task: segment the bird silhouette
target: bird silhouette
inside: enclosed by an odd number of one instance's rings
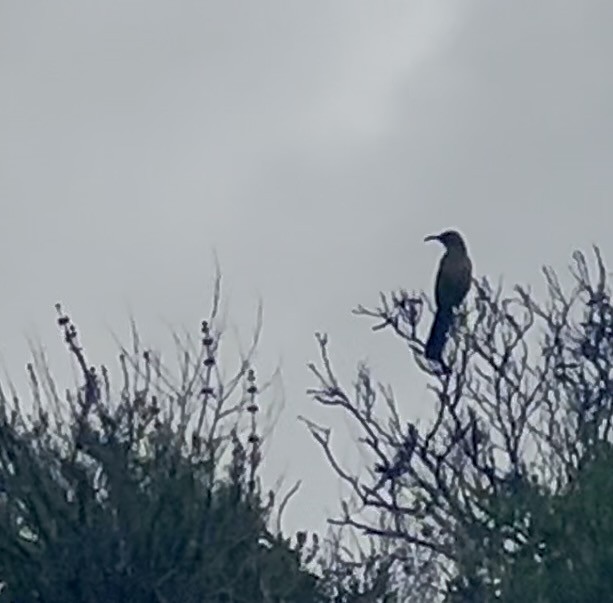
[[[466,296],[470,287],[472,274],[472,263],[468,255],[466,245],[460,233],[454,230],[449,230],[437,235],[426,236],[425,241],[437,240],[445,246],[446,251],[440,262],[435,285],[435,298],[437,310],[425,348],[425,358],[442,363],[442,354],[447,338],[449,330],[453,322],[454,311],[462,302]]]

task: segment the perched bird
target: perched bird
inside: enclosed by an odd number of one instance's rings
[[[472,274],[472,263],[467,253],[467,249],[462,237],[457,231],[449,230],[440,234],[426,237],[425,241],[437,240],[445,246],[446,251],[440,262],[435,285],[435,298],[437,310],[425,348],[425,357],[430,360],[442,362],[442,353],[453,319],[454,311],[463,301],[470,287]]]

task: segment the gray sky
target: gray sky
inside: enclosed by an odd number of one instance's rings
[[[376,302],[379,289],[430,289],[440,249],[422,245],[423,236],[453,225],[465,233],[478,274],[537,285],[544,262],[564,270],[574,249],[599,244],[606,257],[612,257],[613,79],[611,75],[613,4],[604,0],[476,1],[452,2],[383,0],[218,2],[200,1],[0,2],[0,273],[2,277],[1,352],[11,372],[20,372],[28,357],[25,334],[37,334],[48,347],[53,363],[66,363],[54,323],[53,303],[61,299],[79,326],[93,362],[109,362],[115,350],[110,328],[127,335],[127,313],[133,310],[147,341],[160,347],[169,344],[167,323],[194,330],[207,310],[216,249],[224,273],[230,323],[248,337],[260,296],[265,304],[264,337],[258,359],[264,372],[281,363],[287,403],[269,452],[266,476],[305,480],[302,491],[287,514],[287,528],[321,528],[327,511],[334,512],[339,489],[321,454],[295,418],[301,414],[333,422],[344,459],[356,455],[341,436],[346,422],[316,410],[303,392],[312,382],[304,365],[317,356],[313,331],[329,331],[333,353],[346,377],[357,360],[370,359],[381,377],[395,386],[407,417],[419,416],[432,402],[405,349],[387,333],[371,334],[368,323],[349,314],[352,306]]]

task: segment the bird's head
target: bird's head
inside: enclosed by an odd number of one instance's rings
[[[460,233],[454,230],[447,230],[440,234],[427,236],[424,240],[429,241],[435,240],[440,242],[448,249],[454,250],[455,249],[466,251],[466,246]]]

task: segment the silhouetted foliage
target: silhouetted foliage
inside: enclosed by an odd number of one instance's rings
[[[241,361],[235,374],[223,381],[218,365],[221,334],[214,326],[219,300],[219,279],[211,319],[202,323],[200,347],[177,339],[183,364],[178,385],[153,351],[142,350],[135,330],[133,353],[123,351],[120,358],[123,381],[121,390],[114,393],[107,369],[90,367],[77,338],[76,328],[58,305],[58,322],[84,381],[78,391],[61,399],[44,362],[27,367],[34,396],[33,408],[26,410],[19,399],[0,398],[0,580],[3,584],[0,600],[16,603],[45,602],[78,603],[115,601],[245,603],[319,600],[319,580],[303,567],[301,546],[294,547],[278,533],[270,532],[269,522],[275,503],[274,494],[263,495],[258,476],[262,445],[257,431],[258,389],[248,353]]]
[[[381,304],[372,310],[360,306],[355,313],[377,320],[374,329],[390,329],[408,344],[435,397],[431,415],[425,424],[401,417],[414,407],[409,401],[399,405],[390,388],[376,382],[367,366],[360,366],[352,391],[341,384],[333,368],[326,336],[318,335],[322,363],[311,366],[318,384],[309,392],[322,406],[341,408],[360,429],[359,447],[371,462],[362,475],[344,469],[333,448],[330,430],[307,421],[309,428],[336,472],[351,492],[334,524],[356,530],[387,545],[389,566],[406,586],[401,601],[538,601],[543,602],[600,601],[613,599],[613,532],[611,496],[613,492],[613,456],[610,445],[613,422],[613,308],[604,264],[596,248],[596,275],[591,275],[584,254],[575,253],[571,267],[572,285],[567,293],[552,269],[544,269],[549,299],[540,304],[526,288],[517,285],[510,296],[484,279],[473,283],[473,300],[461,310],[441,365],[424,361],[420,320],[428,297],[402,292],[381,296]],[[429,584],[416,582],[421,574],[429,576]],[[408,556],[413,564],[402,570]]]

